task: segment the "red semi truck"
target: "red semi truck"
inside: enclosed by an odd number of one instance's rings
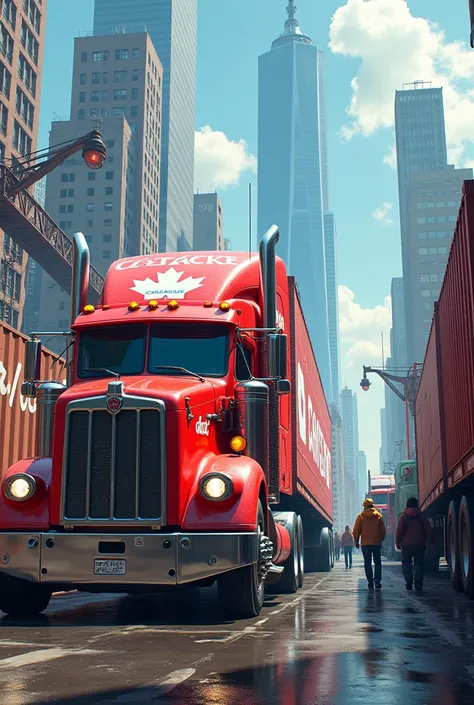
[[[431,569],[436,570],[441,556],[445,555],[450,569],[452,584],[456,590],[462,590],[474,600],[474,268],[474,181],[464,181],[461,205],[439,300],[435,304],[434,315],[416,400],[415,419],[419,500],[435,531],[436,541],[430,557]]]
[[[327,571],[334,565],[332,527],[331,421],[295,285],[274,250],[280,233],[274,225],[261,241],[260,255],[214,252],[169,253],[121,259],[109,268],[99,305],[88,305],[89,251],[83,234],[74,235],[72,311],[67,385],[40,378],[40,332],[27,343],[23,396],[37,398],[39,440],[35,456],[18,462],[3,472],[0,501],[0,610],[11,614],[32,615],[46,609],[53,591],[74,589],[92,592],[138,592],[185,584],[208,586],[217,581],[221,605],[230,618],[257,616],[262,606],[266,585],[291,593],[302,587],[305,569]]]
[[[395,479],[393,475],[382,475],[372,476],[370,472],[368,474],[368,483],[369,491],[366,495],[373,499],[376,509],[382,514],[386,529],[386,536],[382,547],[383,555],[391,558],[391,548],[394,542],[396,526],[396,520],[394,511],[395,489]]]

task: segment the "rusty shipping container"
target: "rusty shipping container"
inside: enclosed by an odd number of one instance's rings
[[[439,301],[435,307],[435,313],[416,402],[416,424],[418,469],[420,496],[425,509],[444,491],[460,483],[468,475],[474,473],[474,181],[464,181],[461,204]]]
[[[21,394],[21,386],[24,380],[24,357],[25,343],[29,339],[11,327],[0,321],[0,474],[4,472],[13,463],[20,459],[34,455],[36,435],[36,400],[26,399]],[[48,350],[44,349],[42,354],[41,375],[43,379],[59,378],[59,381],[64,382],[65,375],[63,369],[64,360],[60,359]]]

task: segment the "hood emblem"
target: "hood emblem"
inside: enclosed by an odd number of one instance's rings
[[[123,398],[116,396],[112,396],[107,398],[106,402],[106,406],[109,413],[114,415],[118,413],[122,409],[123,403]]]
[[[187,293],[203,286],[202,283],[205,277],[194,278],[191,276],[181,279],[184,272],[178,272],[172,267],[165,272],[161,272],[157,273],[157,281],[147,278],[144,280],[134,280],[134,285],[130,290],[141,294],[146,301],[154,298],[161,299],[170,297],[174,299],[184,299]]]

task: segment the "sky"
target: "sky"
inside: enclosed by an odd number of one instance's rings
[[[358,393],[360,448],[367,453],[369,470],[379,471],[380,410],[384,405],[383,383],[375,377],[368,393],[360,391],[362,365],[382,364],[382,333],[385,357],[389,354],[389,332],[391,324],[390,287],[392,277],[401,276],[401,262],[396,169],[394,154],[393,113],[394,91],[415,80],[430,81],[443,88],[450,162],[458,167],[474,165],[474,50],[468,49],[469,25],[467,3],[436,0],[297,0],[297,17],[303,30],[325,52],[325,84],[328,130],[330,206],[336,216],[340,317],[342,383]],[[248,248],[248,183],[254,191],[252,221],[256,224],[257,118],[258,56],[270,49],[271,43],[282,31],[286,15],[287,0],[198,0],[198,32],[195,187],[202,191],[217,188],[224,205],[224,235],[232,240],[233,250]],[[69,118],[74,37],[93,28],[93,0],[48,0],[45,59],[40,122],[40,147],[47,146],[51,120]]]

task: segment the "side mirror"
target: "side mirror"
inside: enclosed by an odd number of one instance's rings
[[[268,376],[270,377],[279,379],[286,378],[287,372],[287,336],[283,334],[270,334],[268,337],[268,346],[267,350],[268,360]]]
[[[21,393],[24,398],[28,398],[33,399],[36,397],[36,386],[35,382],[31,381],[24,381],[21,386]]]
[[[24,379],[27,381],[32,381],[39,380],[41,376],[41,355],[42,349],[41,342],[37,340],[28,340],[25,347]]]
[[[291,391],[291,384],[289,380],[287,379],[279,379],[276,383],[276,388],[277,394],[281,396],[289,394]]]

